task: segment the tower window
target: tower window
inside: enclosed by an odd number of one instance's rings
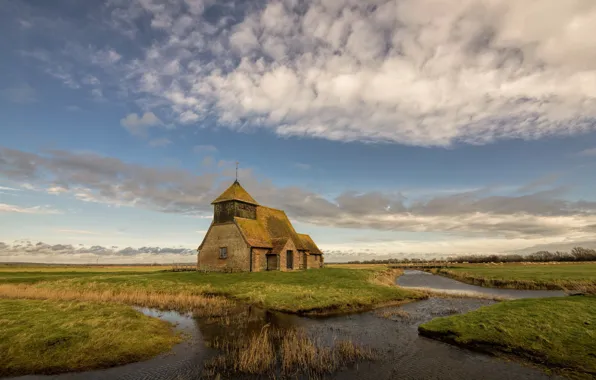
[[[220,247],[219,251],[219,255],[220,259],[226,259],[228,255],[227,248],[228,247]]]

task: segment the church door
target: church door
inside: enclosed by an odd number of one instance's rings
[[[269,254],[271,255],[267,255],[267,270],[269,271],[274,270],[278,270],[278,264],[277,266],[278,259],[277,261],[278,256],[277,255]]]

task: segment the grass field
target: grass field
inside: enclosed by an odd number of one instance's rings
[[[397,271],[379,268],[364,270],[331,268],[294,272],[226,273],[131,271],[109,272],[59,271],[52,267],[51,271],[30,271],[0,270],[0,297],[23,298],[72,299],[98,301],[110,300],[146,306],[177,309],[185,309],[223,303],[222,298],[236,300],[260,306],[269,309],[297,313],[320,313],[341,312],[373,307],[377,305],[398,302],[423,297],[419,293],[392,286]]]
[[[596,296],[574,296],[561,298],[529,299],[508,301],[485,307],[466,314],[435,319],[418,327],[421,334],[471,348],[498,354],[517,355],[538,363],[561,369],[568,369],[574,372],[580,372],[579,377],[591,378],[596,376]]]
[[[168,350],[180,340],[167,322],[148,317],[127,306],[114,304],[100,304],[80,302],[64,302],[33,300],[14,300],[0,299],[0,370],[0,376],[10,376],[35,373],[53,373],[101,368],[142,360]]]
[[[556,289],[580,291],[596,294],[596,263],[551,263],[547,264],[531,263],[518,263],[514,264],[469,264],[434,270],[435,272],[470,284],[491,287],[527,289]]]
[[[70,265],[64,266],[32,264],[23,264],[19,265],[11,264],[4,264],[0,263],[0,271],[5,272],[21,272],[25,271],[30,272],[99,272],[141,272],[162,271],[172,269],[172,265],[121,265]]]

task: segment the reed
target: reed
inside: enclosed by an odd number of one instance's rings
[[[372,360],[375,356],[372,350],[356,344],[349,340],[341,340],[332,345],[324,345],[308,336],[305,331],[298,329],[283,330],[265,325],[259,332],[248,336],[235,337],[234,339],[215,339],[210,346],[223,352],[221,354],[207,361],[204,366],[206,377],[213,378],[220,376],[231,376],[239,374],[247,374],[274,377],[276,373],[283,378],[293,378],[300,375],[305,375],[309,378],[317,378],[325,374],[334,372],[343,366],[362,360]]]
[[[410,319],[411,315],[407,312],[403,310],[399,309],[391,309],[387,310],[380,310],[375,313],[378,316],[386,319],[390,319],[391,320],[395,318],[406,319]]]
[[[25,284],[0,284],[0,298],[15,299],[31,299],[71,301],[114,302],[143,307],[149,307],[164,310],[192,311],[201,316],[213,316],[226,315],[235,303],[223,297],[192,294],[182,292],[174,293],[152,292],[141,288],[120,290],[116,289],[99,290],[89,289],[66,289],[54,288]]]

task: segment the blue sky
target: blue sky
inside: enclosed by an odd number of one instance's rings
[[[94,262],[142,262],[188,260],[210,224],[211,201],[234,180],[234,162],[240,161],[240,182],[261,203],[286,210],[300,232],[309,233],[333,261],[375,258],[506,252],[539,248],[566,249],[574,245],[594,246],[596,226],[596,69],[595,58],[596,6],[592,1],[527,3],[456,1],[449,5],[430,0],[214,2],[207,0],[149,0],[88,2],[58,1],[11,1],[0,3],[0,34],[12,37],[0,39],[0,215],[0,260]],[[540,11],[543,17],[527,17]]]

